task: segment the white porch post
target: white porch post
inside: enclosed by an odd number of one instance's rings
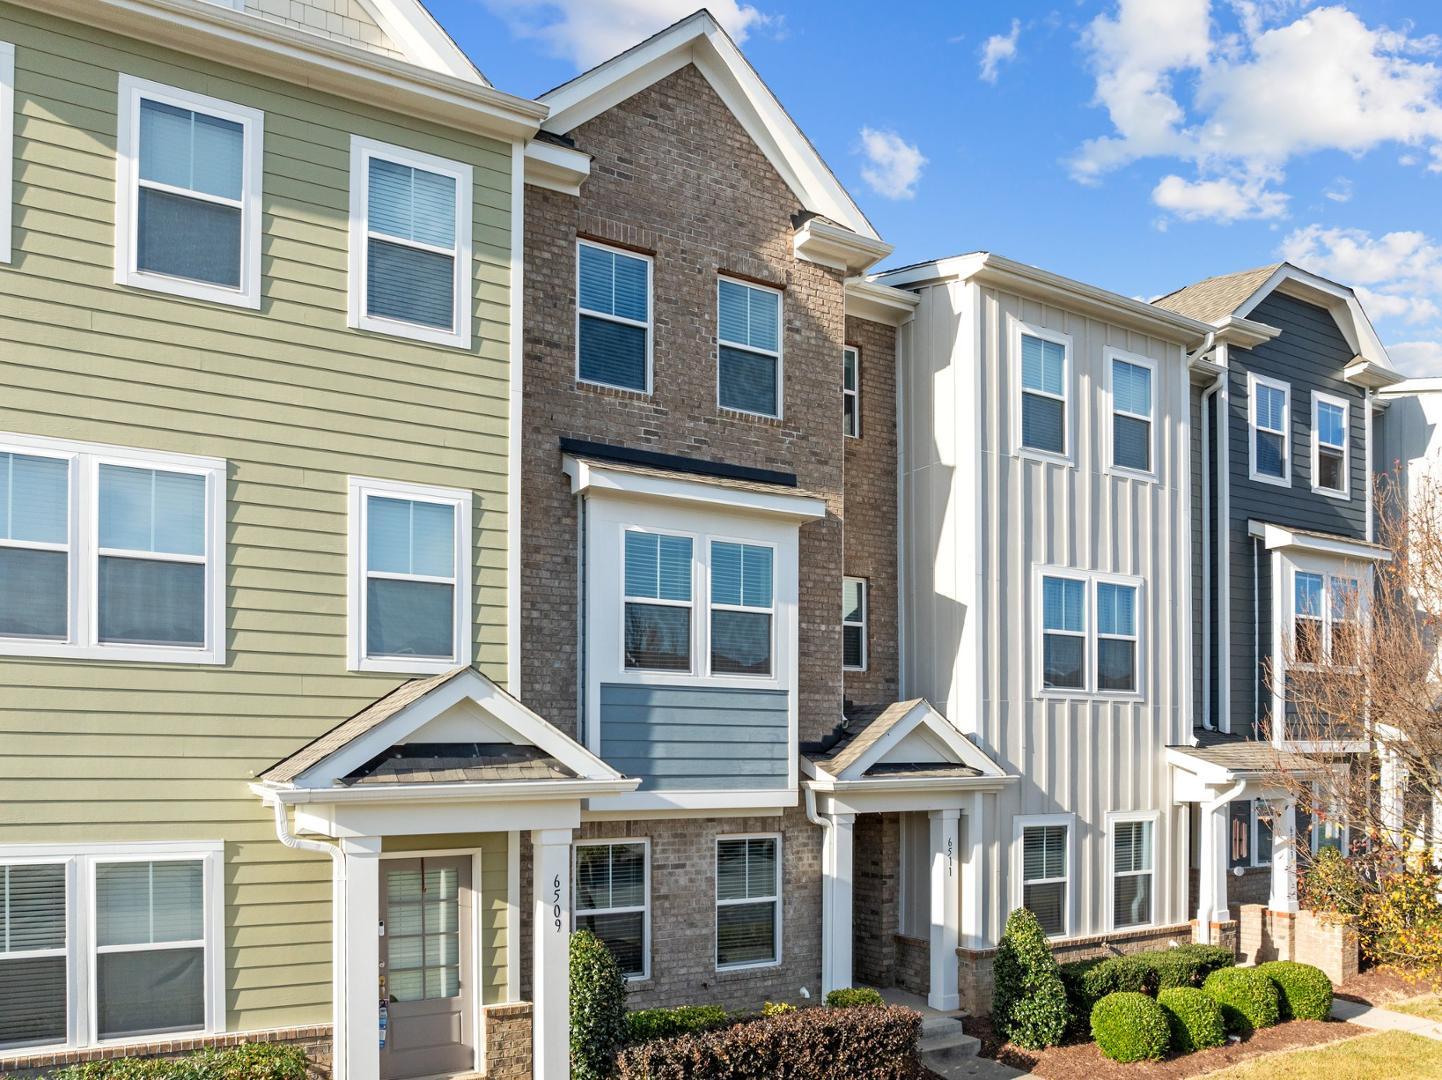
[[[823,862],[823,916],[830,924],[829,953],[823,965],[823,996],[831,990],[853,986],[853,925],[854,831],[855,815],[847,813],[828,814],[833,826],[826,833],[827,850]]]
[[[1227,874],[1228,864],[1227,829],[1229,818],[1228,803],[1213,804],[1204,802],[1200,804],[1199,907],[1197,915],[1199,939],[1211,943],[1211,924],[1228,920]]]
[[[1380,815],[1383,827],[1391,834],[1394,845],[1400,841],[1405,823],[1404,797],[1407,780],[1407,771],[1399,753],[1384,744],[1380,748],[1379,758]]]
[[[533,980],[533,1069],[536,1080],[566,1080],[570,1077],[569,1056],[569,942],[571,927],[571,857],[572,831],[568,829],[546,829],[532,832],[533,851],[534,941]]]
[[[930,810],[931,886],[930,911],[930,990],[927,1004],[936,1010],[951,1011],[959,1009],[958,960],[956,953],[959,943],[958,863],[960,809]]]
[[[1296,821],[1295,799],[1290,798],[1274,803],[1272,827],[1272,861],[1268,907],[1275,912],[1296,913],[1299,909],[1297,894]]]
[[[345,1047],[343,1080],[379,1080],[379,1041],[380,967],[379,955],[380,837],[343,838],[344,866],[345,936],[341,946],[345,951],[345,998],[336,1005],[345,1015],[344,1031]]]
[[[966,812],[966,859],[961,863],[960,883],[962,912],[961,937],[966,948],[983,949],[987,947],[984,919],[985,906],[984,899],[985,880],[983,870],[985,846],[984,794],[977,792],[970,796]]]

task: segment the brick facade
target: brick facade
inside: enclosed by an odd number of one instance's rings
[[[857,817],[854,827],[853,846],[853,982],[882,987],[897,985],[897,934],[898,924],[900,818],[895,814],[864,814]]]
[[[485,1075],[490,1080],[532,1080],[532,1006],[528,1003],[512,1003],[486,1007],[485,1013],[484,1048]]]
[[[1334,985],[1340,985],[1358,973],[1360,955],[1356,929],[1346,918],[1327,918],[1305,908],[1295,914],[1273,911],[1260,904],[1247,904],[1240,907],[1239,928],[1239,958],[1242,963],[1252,964],[1275,960],[1290,960],[1314,965],[1326,973]]]

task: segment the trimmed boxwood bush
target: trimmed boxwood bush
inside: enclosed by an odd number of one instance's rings
[[[639,1010],[626,1013],[627,1043],[635,1043],[711,1030],[728,1025],[733,1021],[724,1008],[714,1005],[693,1005]]]
[[[921,1030],[921,1014],[908,1008],[884,1006],[873,1008],[807,1008],[775,1016],[741,1022],[721,1030],[651,1041],[625,1048],[617,1060],[619,1080],[769,1080],[782,1076],[798,1080],[831,1080],[840,1076],[853,1080],[913,1080],[920,1075],[915,1056]]]
[[[1105,958],[1092,958],[1062,965],[1060,970],[1071,1014],[1070,1034],[1083,1037],[1089,1030],[1090,1012],[1095,1002],[1107,994],[1118,992],[1139,992],[1154,996],[1161,990],[1177,987],[1200,987],[1210,972],[1234,965],[1235,959],[1231,951],[1222,947],[1197,944],[1186,944],[1175,947]]]
[[[1170,1031],[1170,1045],[1173,1050],[1182,1053],[1220,1046],[1226,1042],[1225,1024],[1220,1006],[1202,990],[1192,987],[1171,987],[1160,991],[1157,1000],[1166,1016]]]
[[[1177,987],[1200,987],[1211,972],[1236,965],[1232,950],[1219,946],[1191,943],[1140,955],[1153,957],[1152,963],[1157,973],[1157,984],[1159,990]]]
[[[1280,1015],[1282,1020],[1300,1019],[1325,1020],[1330,1014],[1334,990],[1328,976],[1315,966],[1289,961],[1272,961],[1258,965],[1257,970],[1267,976],[1277,987],[1279,994]]]
[[[627,1031],[625,1003],[626,990],[624,976],[608,947],[590,931],[583,930],[572,934],[569,944],[570,1007],[570,1051],[571,1069],[574,1080],[605,1080],[613,1075],[615,1055],[625,1042]]]
[[[1059,1044],[1066,1034],[1069,1016],[1066,991],[1045,935],[1032,912],[1020,907],[1009,915],[994,961],[993,1023],[1010,1042],[1027,1049],[1040,1049]]]
[[[1094,993],[1088,978],[1089,973],[1104,962],[1104,958],[1092,958],[1061,964],[1058,969],[1065,991],[1068,1009],[1067,1037],[1071,1038],[1084,1039],[1089,1037],[1091,1009],[1100,995]]]
[[[1214,972],[1207,977],[1202,989],[1221,1007],[1227,1030],[1232,1033],[1246,1035],[1257,1029],[1275,1025],[1280,1018],[1280,1002],[1277,987],[1265,974],[1254,968],[1226,968]]]
[[[1147,1060],[1159,1060],[1166,1054],[1170,1041],[1170,1031],[1166,1015],[1158,1002],[1143,993],[1123,991],[1109,994],[1097,1001],[1091,1012],[1091,1031],[1099,1049],[1109,1058],[1125,1063]]]
[[[114,1058],[70,1066],[50,1074],[51,1080],[307,1080],[307,1057],[299,1046],[268,1043],[249,1043],[222,1049],[207,1049],[179,1058]]]
[[[883,997],[878,990],[869,987],[839,988],[827,994],[825,1002],[828,1007],[845,1008],[863,1006],[880,1006],[885,1004]]]

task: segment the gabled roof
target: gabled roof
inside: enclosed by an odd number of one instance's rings
[[[870,222],[732,40],[710,13],[703,8],[611,59],[540,96],[538,100],[552,110],[542,129],[564,134],[691,63],[695,64],[798,198],[803,208],[872,241],[880,240]]]
[[[855,786],[858,782],[869,785],[926,780],[944,780],[992,785],[1010,779],[1002,768],[926,701],[921,698],[875,705],[847,705],[843,722],[824,739],[800,747],[806,769],[815,777],[814,783]]]
[[[414,64],[487,86],[491,84],[428,10],[422,0],[359,0],[360,5],[367,11],[395,46]]]
[[[1281,264],[1271,264],[1259,268],[1211,277],[1153,300],[1155,305],[1204,322],[1213,323],[1233,314],[1268,280]]]

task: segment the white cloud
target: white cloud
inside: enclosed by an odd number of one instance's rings
[[[1353,195],[1353,182],[1347,177],[1337,177],[1323,192],[1324,198],[1337,203],[1345,203],[1350,201]]]
[[[1239,215],[1232,199],[1216,199],[1217,214],[1194,213],[1222,221],[1269,215],[1290,159],[1325,149],[1359,155],[1387,142],[1432,150],[1442,146],[1442,70],[1423,58],[1436,48],[1435,40],[1368,25],[1343,6],[1313,7],[1298,14],[1293,0],[1230,0],[1240,28],[1233,35],[1214,35],[1212,0],[1119,0],[1114,13],[1096,17],[1082,37],[1095,77],[1095,102],[1106,109],[1114,131],[1083,143],[1070,164],[1075,178],[1094,183],[1110,171],[1144,158],[1163,157],[1188,162],[1196,172],[1191,184],[1229,183],[1252,195],[1250,210]],[[1433,167],[1442,172],[1442,148],[1432,156]],[[1175,194],[1174,187],[1157,186],[1158,194]]]
[[[1153,203],[1183,220],[1211,220],[1226,223],[1247,219],[1264,219],[1277,217],[1285,213],[1288,197],[1283,193],[1265,190],[1265,180],[1245,180],[1216,179],[1189,181],[1177,175],[1167,175],[1152,192]]]
[[[928,160],[916,145],[906,142],[897,132],[863,127],[860,132],[860,151],[868,162],[861,169],[862,179],[878,194],[891,199],[911,199],[915,194],[915,187]]]
[[[515,35],[540,40],[552,54],[569,59],[584,70],[631,47],[696,10],[696,0],[480,0],[505,21]],[[777,22],[777,18],[739,0],[711,0],[706,7],[737,42],[744,42],[751,30]]]
[[[981,80],[993,84],[997,81],[1000,65],[1014,59],[1017,53],[1017,47],[1021,26],[1019,20],[1013,19],[1008,33],[992,35],[986,39],[980,51],[980,63],[979,76]]]
[[[1387,346],[1388,355],[1397,369],[1410,377],[1435,377],[1442,376],[1442,341],[1407,341],[1397,342]]]

